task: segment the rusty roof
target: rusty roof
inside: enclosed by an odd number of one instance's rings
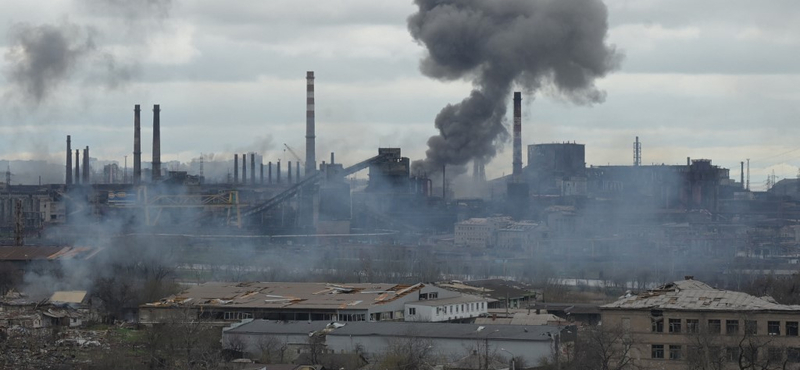
[[[321,309],[347,309],[364,310],[370,307],[393,301],[423,288],[424,284],[407,285],[376,283],[341,284],[286,282],[249,282],[239,283],[209,282],[190,287],[182,292],[156,302],[146,303],[140,307],[198,306],[211,307],[270,308]]]

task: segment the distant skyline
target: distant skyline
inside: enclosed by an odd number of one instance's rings
[[[411,1],[280,0],[235,2],[168,0],[46,0],[35,2],[0,3],[0,159],[40,159],[63,163],[66,135],[72,135],[73,148],[91,147],[92,156],[103,160],[132,161],[133,104],[142,104],[143,162],[150,162],[152,105],[161,104],[162,161],[189,162],[204,152],[222,160],[247,151],[261,152],[267,160],[293,160],[282,151],[284,142],[301,154],[304,148],[305,120],[305,72],[316,71],[317,162],[336,152],[338,162],[352,163],[376,154],[379,146],[402,147],[404,156],[422,159],[428,137],[437,133],[432,120],[444,105],[461,101],[472,88],[467,81],[443,82],[424,77],[418,68],[424,49],[413,41],[405,19],[417,9]],[[549,95],[523,96],[523,145],[566,141],[586,144],[587,165],[632,164],[634,136],[641,137],[643,164],[682,164],[687,157],[712,159],[714,164],[730,168],[731,177],[739,181],[739,162],[751,158],[751,188],[760,189],[773,170],[778,178],[796,178],[800,161],[798,118],[800,114],[800,4],[787,0],[754,3],[749,1],[607,0],[610,29],[609,39],[625,56],[619,70],[596,82],[607,94],[605,102],[588,107],[572,105]],[[51,50],[62,44],[69,58],[38,73],[33,69],[20,69],[20,45]],[[507,142],[485,171],[490,178],[511,172],[511,142]]]

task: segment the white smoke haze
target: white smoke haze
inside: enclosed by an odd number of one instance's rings
[[[475,157],[486,163],[495,156],[497,144],[507,140],[508,133],[504,125],[508,97],[514,84],[518,85],[530,96],[544,87],[553,87],[556,92],[576,104],[601,103],[606,94],[595,87],[593,82],[619,66],[621,55],[613,46],[606,44],[608,28],[606,7],[600,0],[580,0],[496,1],[492,0],[448,1],[416,0],[419,11],[408,18],[408,27],[414,39],[426,48],[427,54],[420,63],[420,71],[427,76],[445,81],[463,79],[471,80],[475,89],[460,103],[447,105],[436,117],[435,124],[440,134],[429,138],[425,160],[415,162],[416,169],[429,173],[440,171],[443,165],[463,166]]]

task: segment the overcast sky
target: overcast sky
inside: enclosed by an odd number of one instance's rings
[[[411,159],[423,158],[427,138],[436,133],[432,120],[444,105],[461,101],[472,89],[468,81],[444,82],[424,77],[417,68],[425,50],[411,39],[405,19],[416,10],[411,0],[264,0],[235,2],[176,0],[44,0],[0,2],[0,159],[34,158],[62,162],[66,135],[73,135],[73,147],[90,146],[94,157],[122,162],[126,154],[131,166],[133,104],[143,105],[143,161],[150,161],[152,104],[161,104],[162,160],[188,161],[204,152],[228,159],[234,152],[259,151],[268,159],[293,160],[283,152],[283,142],[303,153],[305,128],[305,72],[312,69],[316,75],[317,140],[318,162],[335,150],[340,161],[351,163],[375,155],[379,146],[399,146]],[[544,93],[523,97],[523,144],[570,141],[586,144],[587,165],[631,164],[634,136],[642,141],[644,163],[684,164],[687,157],[712,159],[715,164],[731,168],[731,177],[739,178],[739,162],[751,157],[751,184],[756,188],[773,169],[779,177],[796,177],[800,160],[800,88],[800,4],[794,0],[759,2],[736,0],[607,0],[610,28],[609,41],[626,55],[619,70],[596,82],[607,94],[604,104],[577,106]],[[39,79],[38,86],[20,84],[18,76],[32,71],[18,71],[19,45],[30,32],[56,31],[67,36],[70,60]],[[486,170],[491,177],[511,172],[510,141]]]

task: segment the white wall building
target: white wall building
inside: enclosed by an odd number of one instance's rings
[[[423,301],[411,302],[405,304],[405,321],[443,322],[476,318],[482,315],[488,314],[488,300],[483,297],[464,295],[458,297]]]

